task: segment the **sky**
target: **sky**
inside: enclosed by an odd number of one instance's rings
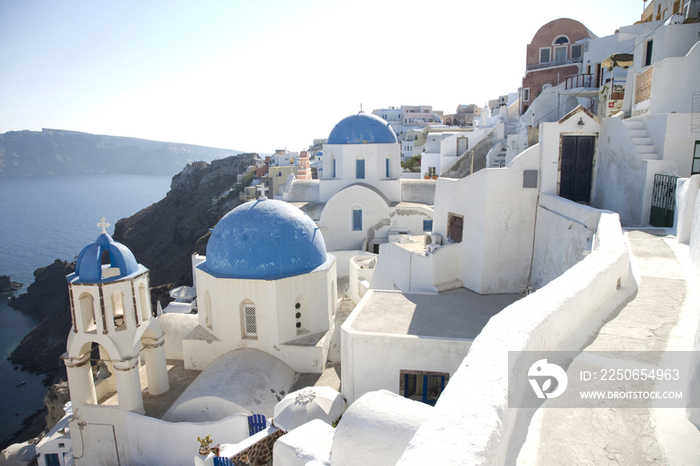
[[[575,18],[600,38],[614,33],[616,28],[639,21],[643,8],[642,0],[549,0],[511,1],[435,0],[431,2],[407,0],[242,0],[210,1],[0,0],[0,132],[47,128],[184,143],[269,154],[277,149],[304,150],[317,138],[326,138],[338,120],[357,112],[402,105],[433,105],[433,109],[453,114],[458,104],[479,104],[519,89],[525,69],[525,48],[541,25],[561,17]]]

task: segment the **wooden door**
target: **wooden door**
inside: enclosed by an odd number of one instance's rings
[[[559,195],[567,199],[577,202],[589,203],[592,180],[592,171],[594,147],[594,136],[562,136],[562,147],[560,181]]]

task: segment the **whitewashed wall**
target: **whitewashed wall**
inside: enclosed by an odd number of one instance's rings
[[[105,406],[89,406],[83,408],[81,416],[70,423],[75,461],[77,466],[105,466],[117,464],[117,450],[120,464],[139,465],[166,464],[171,465],[191,466],[200,444],[196,438],[211,435],[213,444],[239,442],[248,436],[247,415],[236,415],[214,422],[192,423],[172,423]],[[87,423],[82,428],[78,426],[79,421]]]
[[[681,243],[687,243],[691,240],[692,227],[694,218],[697,194],[700,189],[700,175],[694,175],[689,178],[681,178],[677,181],[676,198],[676,212],[674,218],[674,226],[676,233],[677,241]]]
[[[696,44],[698,38],[697,31],[700,31],[700,25],[695,24],[677,25],[663,29],[673,29],[686,26],[694,29],[694,33],[683,37],[667,34],[666,41],[673,40],[675,45],[674,49],[680,51],[689,50],[686,56],[680,56],[670,53],[665,56],[669,58],[653,63],[653,75],[650,100],[648,110],[648,114],[655,114],[675,112],[680,113],[692,113],[691,98],[693,92],[700,91],[700,82],[697,78],[697,71],[700,67],[700,46]],[[655,37],[653,47],[655,53],[659,45]],[[695,45],[690,48],[686,48],[690,39]]]
[[[335,256],[330,255],[325,263],[310,273],[274,280],[253,280],[218,278],[207,273],[201,266],[196,270],[199,307],[198,319],[199,329],[183,341],[183,354],[186,368],[201,370],[222,354],[243,347],[255,348],[277,357],[299,372],[322,372],[329,341],[324,343],[323,347],[314,348],[309,346],[295,347],[283,343],[316,333],[328,331],[334,310],[334,287],[336,280]],[[244,300],[251,300],[256,306],[257,338],[244,337],[240,306]],[[305,316],[308,334],[297,335],[295,313],[295,307],[298,297],[303,293],[306,297],[306,304],[302,311]],[[212,321],[211,328],[206,324],[206,292],[210,295]]]
[[[354,311],[341,327],[341,349],[343,365],[342,378],[343,393],[349,404],[366,393],[383,389],[399,395],[400,377],[400,370],[415,370],[444,372],[454,374],[467,353],[472,342],[468,340],[365,332],[354,330],[352,324],[359,313]],[[356,308],[361,309],[365,301],[375,292],[370,290]]]
[[[598,224],[601,212],[596,209],[581,205],[560,197],[543,193],[540,198],[538,210],[531,278],[530,284],[535,289],[541,288],[559,276],[584,258],[584,251],[590,252],[593,246],[594,234]]]
[[[638,157],[635,146],[620,118],[608,118],[603,120],[598,143],[598,153],[595,167],[596,183],[590,203],[596,208],[610,210],[618,213],[623,224],[634,225],[641,225],[646,177],[646,163]]]

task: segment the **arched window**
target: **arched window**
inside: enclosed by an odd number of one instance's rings
[[[353,231],[361,231],[363,230],[362,225],[362,211],[361,207],[357,206],[353,207],[352,214],[352,227]]]
[[[246,300],[241,303],[242,337],[244,338],[253,339],[257,339],[257,327],[256,306],[251,300]]]
[[[365,161],[363,157],[359,156],[356,160],[356,179],[364,179],[365,177]]]
[[[563,35],[559,35],[561,36],[557,36],[553,42],[553,45],[559,45],[568,44],[569,42],[569,38]]]
[[[81,318],[82,323],[83,331],[86,332],[96,333],[96,324],[94,304],[94,299],[90,293],[84,293],[79,297]]]
[[[126,329],[126,322],[124,310],[123,295],[122,291],[114,291],[111,296],[112,310],[112,314],[114,326],[116,331],[121,331]]]

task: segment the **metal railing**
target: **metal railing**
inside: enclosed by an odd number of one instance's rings
[[[556,61],[529,65],[526,66],[527,71],[541,69],[578,63],[582,62],[582,57],[578,57],[576,58]]]
[[[572,75],[565,78],[565,89],[567,90],[577,88],[587,88],[594,87],[593,78],[593,74],[580,74],[576,75]]]

